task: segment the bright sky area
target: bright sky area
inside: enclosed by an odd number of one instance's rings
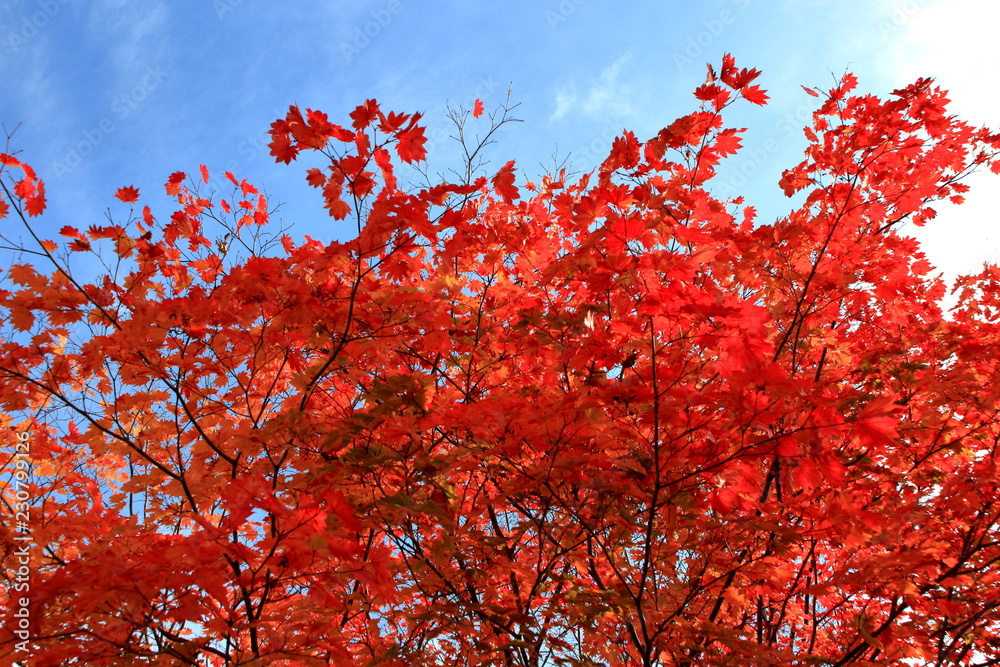
[[[705,62],[718,64],[724,52],[734,53],[738,66],[759,68],[772,102],[763,108],[741,103],[727,114],[727,125],[749,128],[744,147],[714,187],[718,197],[744,195],[766,221],[788,210],[776,183],[782,170],[799,162],[805,142],[800,129],[817,103],[799,85],[827,88],[847,70],[859,76],[861,90],[884,96],[922,76],[933,76],[951,95],[953,112],[978,124],[1000,127],[996,74],[1000,69],[994,26],[1000,24],[1000,4],[989,0],[730,0],[621,3],[581,0],[275,2],[260,0],[0,0],[0,119],[9,130],[21,123],[10,145],[46,179],[51,207],[41,225],[51,238],[63,224],[81,227],[103,223],[108,209],[120,221],[129,209],[111,196],[119,186],[136,185],[159,217],[171,213],[161,185],[178,169],[193,174],[204,163],[216,175],[227,169],[265,189],[274,201],[284,202],[280,215],[294,237],[348,238],[354,225],[326,218],[318,192],[304,184],[305,164],[277,165],[268,154],[266,128],[293,103],[327,112],[333,122],[349,123],[347,113],[366,99],[375,97],[386,111],[423,112],[428,128],[431,171],[458,166],[445,115],[446,104],[468,108],[480,97],[489,111],[503,102],[510,85],[521,123],[507,126],[487,154],[493,170],[514,158],[524,178],[533,178],[568,154],[575,169],[587,171],[604,157],[613,137],[627,127],[642,141],[697,105],[691,91],[705,79]],[[985,261],[1000,261],[996,176],[976,175],[965,206],[940,205],[938,219],[919,233],[930,260],[949,274],[974,271]]]

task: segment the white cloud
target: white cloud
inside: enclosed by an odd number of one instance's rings
[[[596,118],[618,118],[632,114],[633,91],[630,86],[620,81],[620,74],[624,65],[631,59],[631,54],[624,54],[609,66],[603,69],[596,79],[591,81],[585,95],[581,98],[577,92],[576,81],[571,81],[557,90],[555,97],[555,110],[549,120],[555,120],[574,111],[581,112],[588,116]]]
[[[978,0],[889,0],[883,8],[884,19],[880,27],[889,56],[882,65],[886,75],[901,86],[922,76],[929,76],[950,93],[949,111],[976,125],[986,125],[997,130],[1000,125],[1000,99],[996,87],[996,72],[1000,70],[1000,54],[995,47],[996,26],[1000,24],[1000,4]],[[1000,214],[995,193],[1000,192],[998,177],[988,173],[975,175],[966,182],[972,187],[963,205],[938,204],[938,218],[915,232],[931,262],[944,271],[947,280],[959,274],[978,272],[984,262],[1000,262]]]
[[[995,75],[1000,62],[1000,54],[995,47],[996,27],[1000,21],[1000,4],[978,0],[894,0],[886,2],[886,14],[882,29],[891,57],[886,62],[887,73],[912,80],[920,76],[933,76],[945,88],[952,92],[952,110],[977,123],[996,123],[1000,120]],[[898,39],[892,30],[898,26]]]
[[[567,114],[577,106],[578,96],[576,89],[575,83],[571,81],[565,86],[561,87],[556,91],[555,104],[555,110],[550,120],[555,120]]]

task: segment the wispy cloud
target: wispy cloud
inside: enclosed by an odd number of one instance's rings
[[[157,1],[134,3],[127,0],[102,0],[91,5],[88,23],[90,42],[104,47],[109,57],[109,63],[119,79],[130,82],[149,65],[151,60],[162,62],[168,54],[165,37],[168,33],[169,8],[165,3]]]
[[[557,89],[555,95],[555,109],[549,120],[556,120],[575,111],[593,117],[622,117],[632,113],[632,92],[630,86],[621,80],[622,67],[632,58],[631,54],[625,54],[603,69],[597,77],[589,82],[586,93],[582,97],[578,94],[576,80],[571,80]]]
[[[21,69],[17,77],[6,77],[1,89],[20,103],[23,108],[32,110],[33,115],[45,117],[58,104],[53,92],[53,77],[50,65],[52,56],[44,41],[39,39],[19,62]]]
[[[571,81],[569,83],[561,87],[556,91],[555,100],[555,110],[551,117],[551,120],[559,119],[577,107],[578,103],[578,95],[575,82]]]

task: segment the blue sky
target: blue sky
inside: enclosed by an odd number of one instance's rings
[[[337,123],[366,98],[376,98],[385,110],[424,113],[429,130],[431,172],[458,166],[444,115],[446,104],[470,106],[477,96],[491,109],[502,102],[510,85],[521,123],[507,126],[487,154],[494,169],[515,158],[525,178],[538,175],[556,152],[586,171],[604,156],[613,136],[628,127],[644,140],[696,105],[691,90],[705,79],[705,62],[719,63],[724,52],[733,52],[739,66],[759,68],[773,102],[764,108],[741,105],[727,115],[728,124],[749,128],[744,148],[716,184],[719,196],[742,194],[769,219],[788,208],[776,185],[780,172],[798,161],[805,143],[799,130],[815,103],[798,85],[829,87],[835,76],[853,70],[865,90],[884,95],[926,74],[953,92],[954,111],[977,122],[1000,128],[1000,108],[995,104],[998,63],[991,32],[1000,17],[994,3],[972,0],[737,0],[645,2],[582,0],[265,2],[261,0],[0,0],[0,119],[9,129],[21,124],[11,144],[47,181],[51,208],[41,223],[46,230],[102,223],[108,208],[120,219],[128,210],[111,196],[119,186],[136,185],[159,217],[171,213],[161,185],[177,169],[193,173],[204,162],[214,174],[229,170],[265,189],[274,201],[284,202],[280,215],[295,237],[347,238],[353,225],[326,218],[317,192],[304,185],[305,164],[277,165],[268,154],[266,128],[293,103],[323,110]],[[920,233],[930,259],[949,273],[970,271],[986,260],[1000,261],[996,207],[990,205],[999,183],[984,174],[964,207],[942,207],[937,224]]]

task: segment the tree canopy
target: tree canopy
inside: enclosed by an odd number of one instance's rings
[[[43,238],[33,220],[45,207],[44,184],[25,159],[0,154],[5,240],[19,221],[26,239],[0,290],[0,424],[5,480],[0,534],[5,580],[0,654],[35,665],[665,665],[989,665],[1000,652],[999,269],[959,279],[957,307],[943,311],[946,289],[903,226],[933,224],[935,201],[962,199],[964,176],[980,166],[999,172],[1000,136],[947,115],[945,93],[924,78],[883,98],[858,94],[851,74],[817,97],[803,161],[784,172],[779,185],[795,207],[776,221],[760,221],[745,198],[719,200],[711,193],[716,167],[740,149],[742,129],[724,126],[722,112],[736,101],[766,104],[755,70],[738,68],[728,55],[695,92],[700,106],[644,142],[623,131],[601,164],[579,177],[560,170],[526,182],[512,160],[488,178],[476,170],[477,145],[454,179],[408,185],[425,153],[420,114],[387,113],[369,99],[340,126],[319,111],[294,107],[271,126],[271,152],[278,161],[316,160],[306,177],[334,221],[357,221],[351,241],[296,241],[273,228],[268,200],[255,186],[227,172],[232,193],[205,193],[209,172],[171,174],[165,186],[177,210],[155,215],[134,186],[122,187],[109,224],[62,228],[60,241]],[[458,128],[489,138],[509,117],[506,106],[488,114],[479,101]]]

